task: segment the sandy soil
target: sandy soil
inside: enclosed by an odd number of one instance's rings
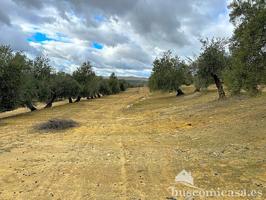
[[[146,88],[136,88],[120,94],[99,99],[84,101],[74,104],[62,104],[52,108],[32,113],[21,113],[16,116],[4,115],[0,121],[0,199],[58,199],[80,199],[115,200],[174,199],[170,187],[180,190],[189,188],[181,184],[175,183],[175,177],[181,170],[185,169],[192,172],[194,179],[195,186],[204,190],[238,190],[245,189],[249,191],[254,190],[262,192],[263,196],[238,198],[224,197],[219,199],[266,199],[266,94],[253,98],[231,98],[222,102],[217,101],[216,92],[212,90],[205,94],[193,94],[191,88],[186,88],[187,95],[176,98],[173,94],[149,93]],[[52,118],[72,119],[78,122],[81,126],[65,131],[57,131],[50,133],[37,132],[33,127]],[[194,199],[205,199],[197,197]]]

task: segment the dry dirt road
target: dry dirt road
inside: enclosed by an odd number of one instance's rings
[[[79,103],[62,105],[46,110],[0,119],[0,199],[20,199],[24,200],[37,199],[75,200],[76,199],[117,200],[174,199],[170,187],[177,189],[189,189],[175,182],[175,177],[181,170],[185,169],[192,172],[196,186],[205,190],[215,189],[226,190],[238,190],[242,189],[259,191],[264,194],[253,197],[233,198],[237,199],[265,199],[266,175],[266,100],[265,94],[255,98],[229,99],[223,102],[216,101],[216,94],[214,90],[204,94],[190,94],[191,90],[187,89],[188,94],[178,98],[168,94],[150,94],[146,88],[135,88],[121,94],[88,101],[83,101]],[[33,127],[52,118],[73,119],[79,123],[79,127],[50,133],[37,132]],[[223,197],[219,199],[232,199],[232,197]]]

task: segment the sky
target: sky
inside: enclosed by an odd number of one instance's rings
[[[48,56],[53,66],[59,71],[72,72],[85,61],[90,61],[94,67],[95,72],[99,75],[107,76],[113,71],[119,76],[130,76],[147,77],[151,74],[153,60],[161,55],[164,51],[171,50],[182,59],[193,58],[200,53],[200,38],[213,37],[230,37],[233,31],[233,27],[229,20],[228,0],[106,0],[0,0],[0,44],[10,45],[16,51],[23,51],[31,58],[42,55]]]

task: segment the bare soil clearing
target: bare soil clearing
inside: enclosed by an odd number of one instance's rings
[[[103,200],[107,199],[122,200],[165,199],[172,197],[168,187],[174,186],[179,189],[185,189],[182,185],[175,184],[175,177],[181,170],[185,169],[192,172],[196,186],[207,190],[216,188],[232,190],[244,189],[251,190],[261,190],[265,195],[257,199],[266,199],[266,97],[265,93],[255,98],[231,98],[224,101],[216,101],[217,97],[216,91],[210,91],[206,94],[192,93],[193,88],[183,88],[187,95],[176,98],[175,94],[149,93],[147,88],[136,88],[117,95],[71,104],[62,104],[53,108],[1,119],[0,128],[0,199],[95,199]],[[79,123],[79,126],[65,131],[51,134],[41,134],[35,131],[33,127],[52,118],[71,119]]]

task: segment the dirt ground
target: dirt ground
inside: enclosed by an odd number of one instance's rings
[[[174,198],[171,190],[191,190],[191,188],[175,182],[175,176],[184,169],[191,172],[194,179],[194,185],[203,191],[212,190],[246,190],[248,194],[244,197],[224,197],[216,198],[212,197],[208,199],[266,199],[266,94],[253,98],[243,96],[222,101],[217,101],[217,94],[214,90],[201,94],[192,92],[193,88],[185,88],[186,95],[178,98],[173,94],[166,94],[158,93],[150,94],[147,88],[136,88],[120,94],[92,100],[86,100],[73,104],[61,104],[53,108],[30,113],[16,112],[0,115],[0,199],[21,199],[25,200],[36,199],[40,200],[44,199],[69,200],[79,199],[114,200],[137,200],[152,199],[156,200],[171,199],[185,199],[182,197]],[[70,119],[78,122],[80,126],[64,131],[55,131],[51,133],[40,132],[33,129],[35,125],[53,118]],[[253,190],[260,194],[248,196]],[[206,199],[205,197],[195,197],[195,199]]]

